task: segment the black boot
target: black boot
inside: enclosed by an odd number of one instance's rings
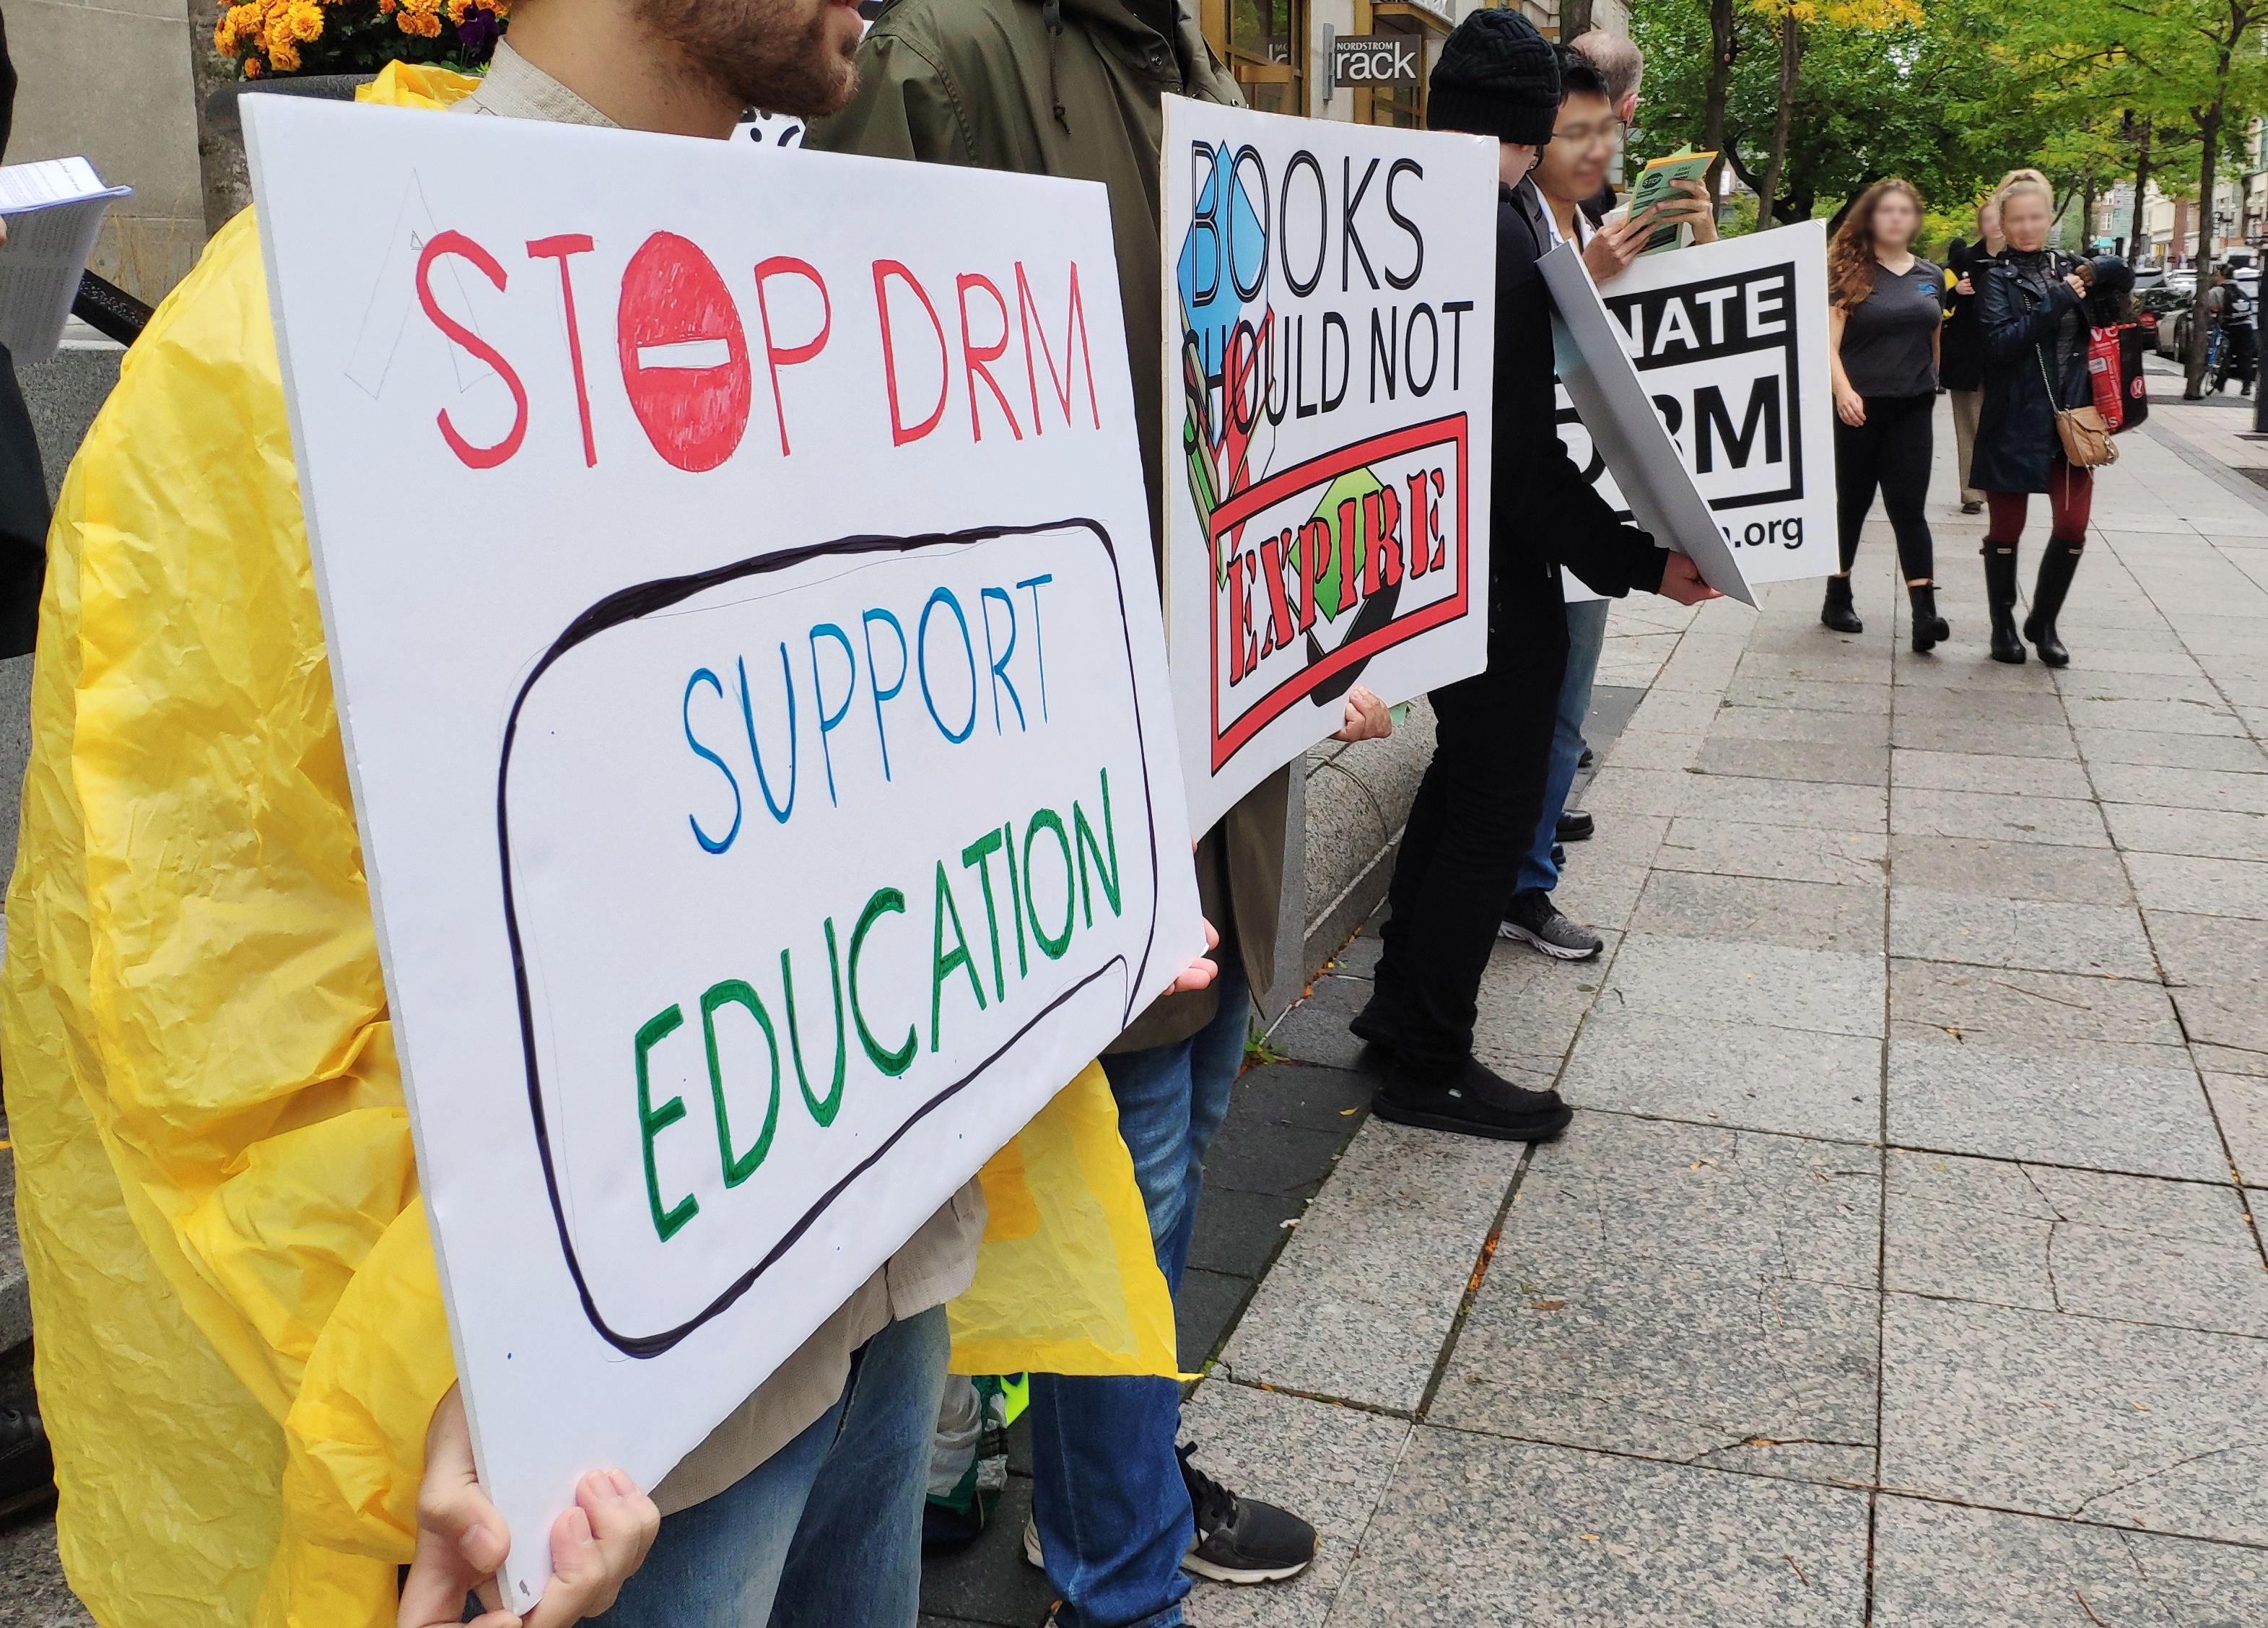
[[[2018,636],[2013,612],[2017,599],[2015,544],[2002,545],[1988,542],[1983,549],[1991,622],[1990,654],[1994,660],[2020,666],[2028,659],[2024,645]]]
[[[2032,609],[2022,626],[2023,637],[2036,645],[2042,661],[2053,668],[2066,666],[2071,659],[2056,630],[2056,621],[2074,577],[2083,545],[2051,537],[2043,553],[2036,583]]]
[[[1822,623],[1838,632],[1853,634],[1863,633],[1863,623],[1853,608],[1851,580],[1848,575],[1828,577],[1821,618]]]
[[[1938,644],[1949,639],[1949,623],[1937,612],[1933,581],[1908,585],[1912,616],[1911,647],[1916,653],[1928,653]]]

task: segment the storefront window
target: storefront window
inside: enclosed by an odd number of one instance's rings
[[[1304,98],[1307,0],[1230,0],[1230,64],[1248,104],[1259,111],[1293,114],[1307,113]]]

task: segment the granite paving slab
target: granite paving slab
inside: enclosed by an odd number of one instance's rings
[[[1890,961],[1890,1010],[1894,1020],[1941,1028],[1962,1042],[1996,1050],[2080,1052],[2100,1045],[2180,1045],[2183,1040],[2167,991],[2157,983],[2048,972],[1979,968],[1896,957]]]
[[[2126,866],[2139,901],[2147,910],[2167,910],[2268,921],[2268,863],[2135,852],[2126,856]]]
[[[1719,876],[1705,873],[1662,870],[1652,873],[1630,922],[1633,932],[1784,945],[1790,947],[1845,953],[1879,953],[1883,940],[1883,902],[1880,892],[1844,885]]]
[[[1722,688],[1724,695],[1736,705],[1754,705],[1846,714],[1887,714],[1890,709],[1890,687],[1883,678],[1867,682],[1825,682],[1796,678],[1742,677]]]
[[[1891,785],[1900,789],[1948,790],[2083,799],[2094,795],[2085,768],[2074,760],[1993,756],[1981,754],[1901,749],[1895,752],[1891,768]]]
[[[1777,780],[1876,786],[1885,784],[1889,771],[1889,748],[1882,744],[1762,740],[1712,735],[1692,761],[1712,775],[1748,777]]]
[[[21,1519],[0,1527],[0,1623],[10,1628],[95,1628],[95,1620],[66,1586],[56,1553],[55,1529],[52,1517]]]
[[[2087,800],[1900,787],[1890,795],[1890,829],[1895,835],[1983,838],[2002,841],[2101,847],[2110,845],[2098,806]]]
[[[2218,703],[2171,700],[2095,699],[2066,696],[2063,703],[2073,728],[2146,730],[2170,734],[2242,736],[2246,731],[2240,718]]]
[[[1801,1136],[1871,1143],[1879,1134],[1881,1046],[1874,1038],[1603,1009],[1586,1022],[1558,1088],[1577,1107]]]
[[[1238,1324],[1220,1359],[1232,1378],[1405,1411],[1416,1408],[1524,1151],[1522,1145],[1434,1134],[1372,1120],[1365,1123]]]
[[[2257,1495],[2268,1474],[2268,1340],[1893,1294],[1886,1296],[1883,1318],[1882,1481],[1885,1487],[2014,1510],[2255,1544],[2268,1544],[2268,1506]]]
[[[1192,1462],[1239,1493],[1297,1511],[1317,1529],[1316,1559],[1300,1577],[1269,1587],[1236,1587],[1198,1580],[1182,1609],[1190,1628],[1322,1628],[1413,1426],[1399,1418],[1209,1379],[1182,1405],[1182,1439],[1197,1444]]]
[[[2097,1044],[2060,1052],[2003,1050],[1955,1039],[1939,1028],[1895,1023],[1889,1051],[1888,1136],[1894,1145],[2197,1181],[2225,1180],[2228,1161],[2186,1051],[2179,1047]]]
[[[1977,687],[1920,689],[1911,695],[1901,694],[1897,701],[1898,716],[1921,720],[2029,726],[2046,732],[2065,729],[2064,698],[2050,690],[2015,691],[1987,684]]]
[[[1592,1010],[1624,935],[1602,929],[1608,947],[1600,959],[1586,962],[1564,961],[1545,956],[1522,944],[1499,939],[1483,973],[1473,1052],[1483,1062],[1531,1088],[1546,1088],[1558,1073],[1587,1013]]]
[[[1859,1035],[1881,1035],[1883,1023],[1883,979],[1880,955],[1824,953],[1772,945],[1633,932],[1625,936],[1600,998],[1602,1006],[1662,1015],[1748,1022]]]
[[[1610,761],[1598,770],[1583,793],[1582,805],[1592,813],[1670,817],[1680,812],[1692,778],[1686,771],[1631,768]]]
[[[1698,733],[1675,733],[1668,731],[1629,729],[1617,737],[1606,755],[1606,761],[1619,766],[1645,770],[1681,771],[1697,759],[1705,737]]]
[[[2104,801],[2217,810],[2228,813],[2268,814],[2268,774],[2192,768],[2183,769],[2106,762],[2089,763],[2089,774],[2097,793]]]
[[[1890,894],[1889,945],[1892,955],[1982,966],[2154,979],[2159,970],[2139,914],[2133,906],[1997,898],[1973,892],[1945,892],[1894,885]]]
[[[2022,757],[2074,758],[2079,755],[2070,730],[2059,725],[2054,728],[1992,719],[1971,721],[1910,716],[1902,706],[1891,719],[1890,740],[1896,748]]]
[[[2125,850],[2254,861],[2268,861],[2268,814],[2188,807],[2168,807],[2114,802],[2103,804],[2104,814],[2118,847]]]
[[[1710,774],[1690,775],[1683,807],[1671,812],[1696,819],[1762,823],[1783,829],[1809,828],[1851,831],[1883,830],[1889,806],[1889,792],[1884,786],[1773,780]]]
[[[2268,978],[2268,922],[2151,910],[2146,917],[2185,1031],[2191,1042],[2268,1054],[2268,997],[2264,997],[2263,982]]]
[[[1803,881],[1850,883],[1877,889],[1883,886],[1888,843],[1880,831],[1837,831],[1783,828],[1749,822],[1693,818],[1672,821],[1654,860],[1656,868]]]
[[[2043,1624],[2112,1628],[2246,1628],[2268,1620],[2268,1551],[1891,1496],[1877,1504],[1873,1553],[1874,1628],[2042,1628]]]
[[[1774,705],[1727,704],[1715,712],[1707,732],[1712,743],[1736,740],[1800,743],[1854,750],[1882,748],[1889,743],[1889,719],[1885,715],[1856,715]]]
[[[1342,1070],[1358,1070],[1366,1063],[1365,1044],[1351,1034],[1346,1025],[1368,1004],[1374,990],[1370,977],[1329,974],[1315,977],[1303,999],[1287,1011],[1268,1032],[1268,1043],[1273,1050],[1293,1060]]]
[[[2067,902],[2076,903],[2119,904],[2132,899],[2124,863],[2115,851],[1963,837],[1897,836],[1889,843],[1890,867],[1898,885],[1946,893],[1974,894],[1994,898]]]
[[[1942,1298],[1975,1300],[2033,1309],[2268,1337],[2268,1274],[2237,1191],[2225,1184],[2168,1181],[1894,1150],[1889,1155],[1884,1256],[1887,1287]]]
[[[2204,1076],[2206,1092],[2229,1152],[2230,1161],[2240,1180],[2248,1187],[2268,1189],[2268,1076],[2208,1072]]]
[[[1639,1462],[1422,1426],[1403,1456],[1330,1621],[1335,1628],[1852,1628],[1864,1618],[1867,1513],[1865,1495],[1710,1470]]]
[[[1712,1461],[1758,1473],[1863,1482],[1873,1466],[1878,1197],[1876,1153],[1835,1144],[1584,1114],[1564,1141],[1537,1150],[1432,1408],[1431,1419],[1470,1429],[1684,1462]]]
[[[1012,1474],[988,1528],[971,1543],[953,1549],[930,1549],[924,1551],[921,1602],[924,1623],[976,1623],[990,1628],[1041,1628],[1057,1596],[1043,1573],[1025,1561],[1021,1535],[1031,1509],[1032,1483],[1027,1476]]]
[[[2268,773],[2268,757],[2254,741],[2238,737],[2168,734],[2158,731],[2081,727],[2073,730],[2080,754],[2089,763],[2105,762],[2223,772]]]

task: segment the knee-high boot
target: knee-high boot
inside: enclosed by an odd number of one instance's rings
[[[2026,649],[2016,630],[2014,611],[2017,598],[2016,573],[2017,566],[2016,545],[2013,542],[2004,545],[1987,541],[1983,549],[1991,626],[1990,654],[1996,661],[2021,665],[2027,659]]]
[[[2065,602],[2083,549],[2082,543],[2051,537],[2043,552],[2036,584],[2031,612],[2023,623],[2022,637],[2036,645],[2042,662],[2058,668],[2068,664],[2070,657],[2058,633],[2055,622]]]

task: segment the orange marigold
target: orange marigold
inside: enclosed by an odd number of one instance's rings
[[[438,16],[431,12],[414,11],[405,5],[397,14],[397,25],[404,33],[428,38],[437,38],[441,31],[441,22]]]
[[[294,0],[288,11],[287,19],[290,36],[292,41],[302,43],[313,41],[320,36],[325,26],[322,9],[313,0]]]
[[[256,78],[262,77],[263,70],[260,59],[256,55],[247,58],[243,65],[245,74],[247,78]]]
[[[300,67],[300,58],[296,45],[287,40],[272,41],[269,52],[269,65],[277,72],[285,73],[296,72]]]

